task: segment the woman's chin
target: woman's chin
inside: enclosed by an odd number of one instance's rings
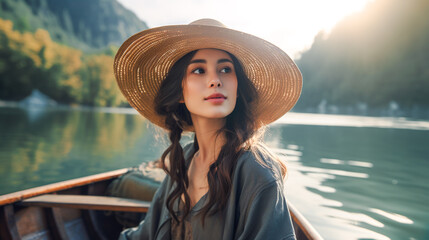
[[[217,119],[222,120],[220,119],[224,119],[229,115],[230,115],[232,111],[215,111],[217,112],[213,112],[201,114],[190,114],[196,116],[201,119],[204,118],[213,120]]]

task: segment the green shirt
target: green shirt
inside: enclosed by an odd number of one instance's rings
[[[190,219],[193,239],[216,240],[243,239],[295,239],[295,236],[283,188],[283,180],[279,166],[269,155],[264,153],[260,148],[254,153],[245,150],[239,158],[233,176],[231,192],[226,207],[212,216],[206,216],[204,228],[201,221],[201,217],[196,215],[206,202],[207,194],[200,199],[191,210]],[[124,230],[121,234],[119,239],[139,240],[148,239],[164,240],[171,239],[170,233],[171,225],[171,216],[166,206],[167,198],[172,190],[170,177],[167,175],[160,187],[155,194],[148,212],[144,220],[137,227]],[[184,148],[185,158],[189,163],[193,148],[193,144],[189,144]],[[255,155],[259,155],[259,162]]]

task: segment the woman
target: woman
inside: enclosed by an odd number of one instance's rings
[[[161,157],[164,169],[168,174],[155,195],[150,210],[137,228],[124,230],[120,239],[295,239],[283,189],[283,180],[286,170],[283,163],[258,142],[259,131],[263,126],[274,121],[291,109],[298,99],[302,85],[301,73],[291,59],[280,49],[262,39],[227,28],[215,20],[203,19],[187,25],[161,27],[147,30],[134,35],[121,46],[115,59],[115,73],[120,88],[132,106],[153,123],[166,129],[169,133],[171,144]],[[179,142],[183,131],[195,131],[194,142],[182,148]]]

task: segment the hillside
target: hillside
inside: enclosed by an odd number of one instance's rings
[[[322,32],[316,37],[312,46],[309,50],[303,53],[297,63],[302,71],[304,79],[304,86],[302,96],[295,109],[299,111],[314,111],[319,106],[336,106],[332,109],[351,109],[365,111],[373,109],[397,108],[409,110],[416,109],[427,109],[429,105],[429,32],[429,1],[423,0],[412,0],[408,1],[396,0],[374,0],[361,12],[353,15],[338,23],[328,36]]]
[[[14,24],[14,28],[22,32],[28,31],[33,32],[40,28],[47,30],[54,41],[85,50],[101,48],[111,45],[119,46],[126,38],[139,31],[147,29],[147,25],[136,17],[134,13],[125,8],[115,0],[41,0],[0,0],[0,18],[11,20]]]
[[[0,0],[0,101],[19,101],[30,95],[35,89],[61,104],[95,106],[128,106],[117,86],[112,67],[114,54],[123,41],[136,32],[147,29],[146,24],[137,18],[134,13],[126,9],[115,0],[20,0]]]

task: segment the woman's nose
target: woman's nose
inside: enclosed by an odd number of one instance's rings
[[[222,82],[220,80],[218,75],[216,74],[212,74],[214,75],[210,76],[209,86],[210,88],[215,87],[220,87],[222,86]]]

